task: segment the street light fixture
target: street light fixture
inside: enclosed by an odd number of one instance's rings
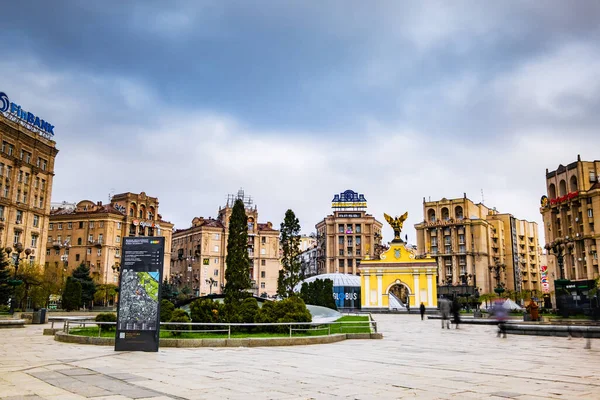
[[[21,253],[25,252],[27,258],[32,252],[30,248],[25,249],[22,243],[19,242],[14,245],[14,249],[10,247],[6,247],[5,252],[10,255],[14,251],[16,254],[14,268],[15,266],[14,276],[13,280],[8,283],[13,287],[13,292],[11,300],[10,313],[13,316],[15,307],[16,299],[16,287],[23,283],[22,281],[17,279],[18,273],[19,264]]]
[[[499,296],[505,291],[503,282],[501,282],[501,275],[504,271],[505,273],[506,265],[499,262],[499,258],[495,258],[495,265],[490,265],[489,267],[490,273],[492,273],[496,282],[496,286],[493,291]]]
[[[209,295],[212,295],[212,288],[213,286],[217,281],[212,277],[209,278],[204,281],[209,285]]]
[[[565,240],[559,238],[554,241],[546,244],[545,249],[551,252],[557,257],[557,261],[559,269],[560,276],[560,280],[563,281],[565,280],[564,273],[564,262]]]

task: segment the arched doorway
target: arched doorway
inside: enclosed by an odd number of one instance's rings
[[[401,308],[405,308],[409,300],[410,290],[406,284],[397,281],[396,283],[392,284],[388,290],[388,301],[390,309]]]

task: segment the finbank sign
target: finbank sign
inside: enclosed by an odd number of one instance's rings
[[[37,132],[48,138],[54,136],[54,125],[40,118],[34,114],[25,110],[19,105],[10,101],[6,93],[0,91],[0,112],[7,113],[7,117],[12,120],[19,123],[32,131]]]

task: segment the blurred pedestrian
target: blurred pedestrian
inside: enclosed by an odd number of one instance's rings
[[[532,297],[530,300],[530,302],[526,307],[527,312],[530,314],[530,320],[533,321],[538,321],[539,317],[539,313],[538,311],[539,307]]]
[[[426,309],[423,302],[421,302],[420,306],[420,310],[421,320],[425,319],[424,318],[425,313]]]
[[[461,307],[457,297],[455,297],[452,303],[452,305],[453,323],[455,324],[455,329],[459,329],[460,317],[460,311]]]
[[[450,326],[449,317],[451,309],[451,305],[448,299],[442,298],[441,297],[439,307],[440,305],[440,311],[442,319],[442,329],[446,328],[450,330],[449,324]]]
[[[498,330],[497,337],[501,336],[504,338],[508,337],[506,335],[505,322],[507,318],[507,311],[503,305],[503,301],[497,299],[492,306],[492,313],[494,317],[498,323]]]

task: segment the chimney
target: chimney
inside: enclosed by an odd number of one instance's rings
[[[97,206],[100,206],[98,207],[102,206],[102,201],[98,201],[97,204]]]
[[[578,153],[577,160],[577,161],[581,161],[581,158],[579,154]]]

